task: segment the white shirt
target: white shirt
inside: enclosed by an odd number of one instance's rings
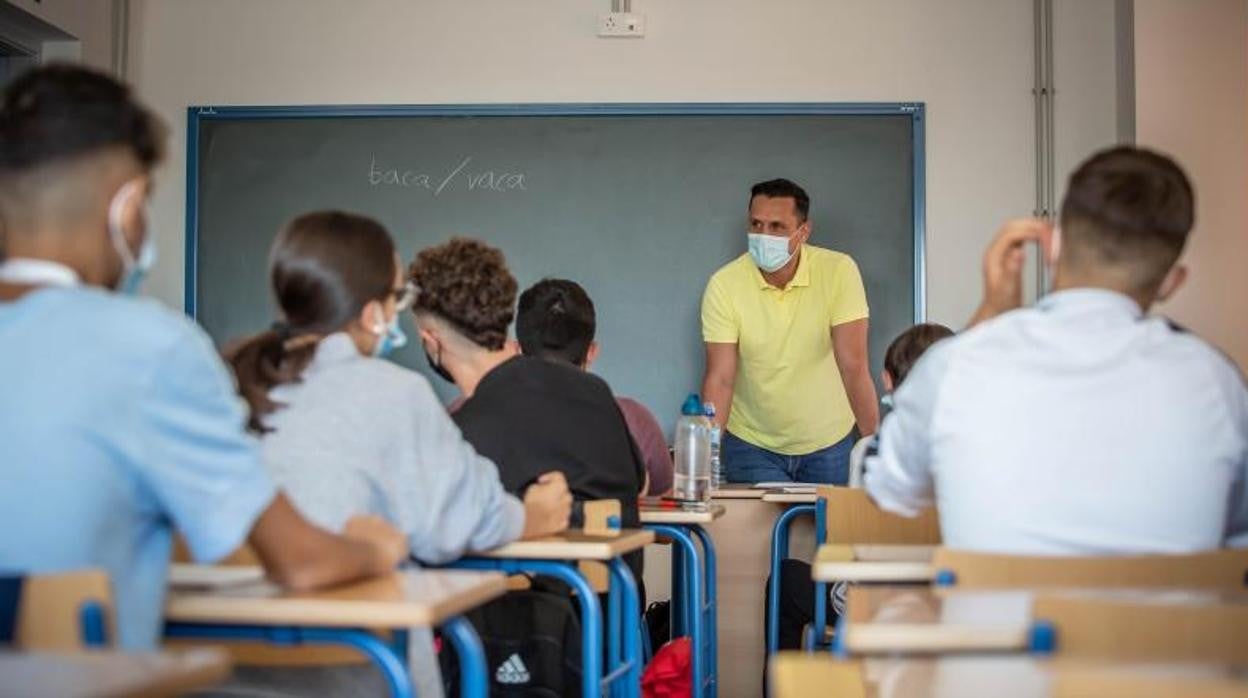
[[[1053,293],[1035,307],[1011,312],[938,344],[924,355],[895,395],[895,409],[882,425],[880,454],[867,462],[866,488],[882,508],[911,517],[936,500],[945,544],[958,549],[1043,555],[1180,553],[1211,549],[1248,530],[1248,505],[1244,491],[1248,457],[1248,389],[1234,364],[1207,344],[1160,318],[1146,318],[1131,298],[1105,290],[1079,289]]]

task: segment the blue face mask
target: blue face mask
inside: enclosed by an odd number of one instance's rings
[[[146,230],[137,260],[126,241],[121,220],[125,206],[131,197],[141,195],[140,180],[132,180],[122,186],[114,196],[109,208],[108,225],[110,240],[123,265],[123,272],[116,287],[117,292],[127,295],[135,295],[156,261],[156,250],[153,232],[150,228]],[[146,215],[145,219],[150,221],[150,215]]]
[[[763,271],[767,273],[775,272],[785,266],[792,258],[794,253],[789,251],[789,238],[755,233],[748,233],[748,240],[749,253],[755,264]]]
[[[396,350],[406,345],[408,337],[399,324],[399,315],[396,311],[395,316],[388,322],[375,328],[374,332],[378,335],[378,339],[374,346],[372,354],[374,357],[381,358],[388,356]]]

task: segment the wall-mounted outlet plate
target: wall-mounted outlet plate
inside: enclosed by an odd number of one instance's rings
[[[598,36],[606,38],[639,38],[645,36],[645,18],[643,14],[635,13],[612,12],[601,15],[599,23]]]

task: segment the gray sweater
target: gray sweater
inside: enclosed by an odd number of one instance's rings
[[[454,560],[468,551],[489,549],[519,538],[525,521],[522,502],[504,491],[495,465],[467,444],[424,377],[390,362],[361,355],[348,335],[340,332],[322,339],[300,382],[276,387],[270,397],[284,406],[267,416],[264,423],[273,430],[262,438],[263,456],[271,474],[307,518],[330,530],[339,530],[352,515],[370,513],[387,518],[407,534],[413,557],[430,564]]]

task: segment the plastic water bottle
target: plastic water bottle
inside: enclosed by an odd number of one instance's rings
[[[675,432],[674,479],[673,498],[685,501],[703,502],[708,500],[710,495],[711,447],[711,429],[698,394],[691,394],[684,402]]]
[[[704,402],[704,415],[709,422],[710,434],[710,486],[712,490],[719,490],[722,483],[721,448],[722,430],[715,419],[717,414],[714,404],[710,402]]]

